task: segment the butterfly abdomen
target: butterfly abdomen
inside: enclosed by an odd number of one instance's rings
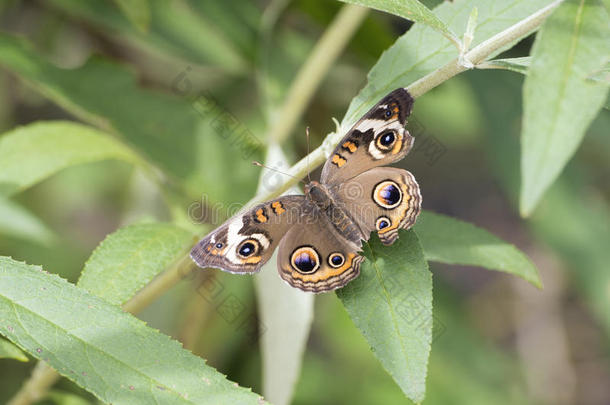
[[[361,230],[347,212],[339,206],[333,203],[324,211],[326,215],[335,229],[340,235],[354,243],[360,245],[363,235]]]

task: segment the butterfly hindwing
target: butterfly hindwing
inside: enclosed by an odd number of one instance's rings
[[[365,235],[366,240],[372,231],[378,232],[381,242],[387,245],[392,244],[398,237],[398,229],[408,229],[413,226],[420,211],[422,198],[419,187],[413,175],[409,172],[403,169],[387,167],[382,167],[369,170],[331,189],[339,206],[349,213]]]
[[[325,217],[321,216],[311,223],[304,227],[296,226],[291,229],[282,240],[279,247],[278,260],[278,270],[281,277],[292,286],[303,290],[317,293],[334,290],[343,286],[359,275],[360,262],[365,259],[358,254],[359,245],[344,238],[339,235]]]

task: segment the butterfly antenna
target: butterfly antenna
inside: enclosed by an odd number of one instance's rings
[[[310,139],[309,128],[307,125],[306,129],[307,149],[307,171],[308,181],[311,182],[310,172],[309,167],[310,167],[309,163],[310,145]]]
[[[290,174],[284,172],[280,170],[263,164],[257,161],[253,161],[252,164],[259,167],[265,168],[269,170],[274,171],[292,178],[296,179],[300,182],[304,184],[305,184],[305,182],[297,177]]]

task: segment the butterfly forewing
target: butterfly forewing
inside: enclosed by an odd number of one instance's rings
[[[372,168],[392,163],[401,159],[406,155],[413,145],[413,138],[404,127],[407,118],[410,114],[414,100],[406,89],[399,88],[389,94],[367,112],[348,132],[335,149],[323,167],[321,178],[321,182],[329,184],[338,183],[351,178]]]
[[[191,257],[201,268],[212,267],[235,273],[253,273],[258,271],[264,263],[268,261],[277,245],[286,232],[294,225],[300,222],[303,212],[305,196],[301,195],[293,195],[283,197],[258,205],[245,213],[236,215],[199,242],[191,251]]]

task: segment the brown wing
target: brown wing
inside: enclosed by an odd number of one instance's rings
[[[328,184],[339,183],[375,167],[389,164],[403,158],[413,146],[413,138],[404,127],[407,117],[410,115],[414,100],[406,89],[400,88],[391,92],[365,114],[346,135],[332,153],[323,168],[320,182]]]
[[[372,169],[353,178],[331,189],[336,203],[349,213],[368,239],[371,231],[377,231],[382,242],[387,245],[391,245],[398,237],[398,229],[408,229],[413,226],[421,209],[421,203],[422,199],[419,187],[413,175],[408,171],[397,168],[382,167]]]
[[[300,222],[306,199],[301,195],[292,195],[283,197],[258,205],[244,214],[238,214],[197,243],[191,251],[191,257],[197,265],[203,268],[211,267],[234,273],[253,273],[259,271],[262,265],[269,260],[276,246],[291,226]]]
[[[289,230],[280,243],[278,255],[278,270],[282,279],[292,286],[303,290],[317,293],[334,290],[343,286],[359,275],[360,264],[364,258],[358,254],[359,246],[338,235],[324,215],[311,216],[312,221],[304,226],[296,226]]]

